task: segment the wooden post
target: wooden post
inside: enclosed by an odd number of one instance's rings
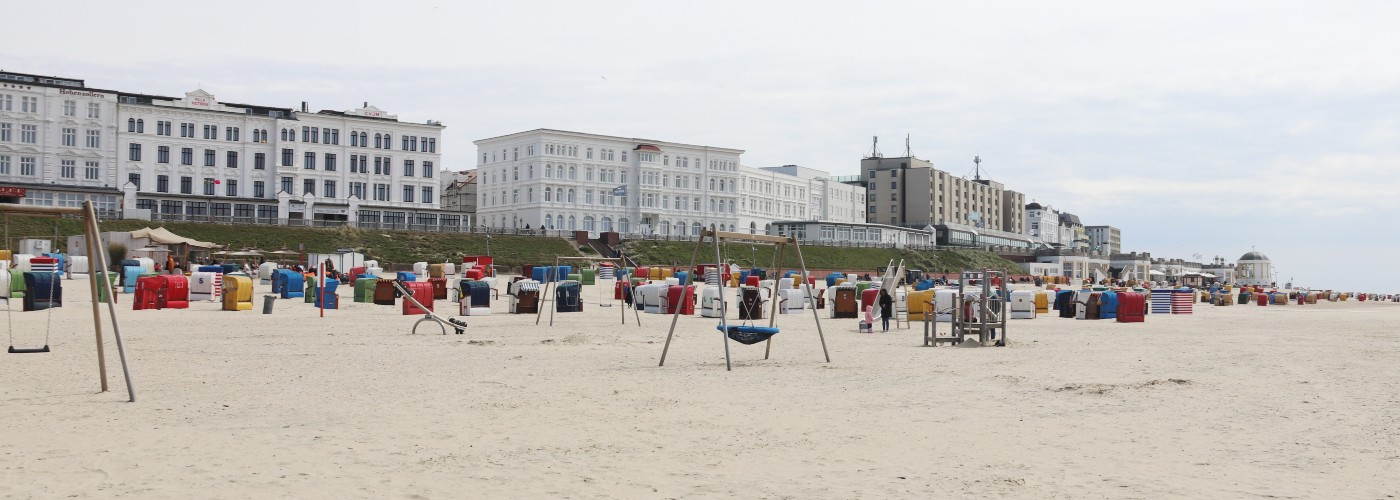
[[[664,364],[679,316],[680,307],[678,306],[673,313],[673,317],[663,349],[663,352],[658,366],[664,366]],[[689,267],[693,270],[700,249],[703,245],[704,238],[708,231],[702,230],[692,254],[692,259]],[[727,370],[733,369],[727,363]],[[666,299],[668,304],[670,299]],[[681,291],[684,292],[684,287]]]
[[[114,300],[114,294],[104,271],[99,278],[98,274],[102,258],[99,254],[105,255],[105,248],[101,248],[101,243],[97,235],[91,229],[84,213],[83,224],[83,231],[90,262],[89,261],[90,288],[92,292],[92,310],[99,371],[101,392],[108,392],[108,387],[105,364],[105,354],[100,315],[99,296],[99,286],[107,287],[107,298],[109,302]]]
[[[776,260],[772,290],[772,304],[770,314],[769,328],[774,327],[778,310],[779,303],[778,284],[780,282],[785,254],[786,242],[778,242],[777,247],[778,256]],[[771,351],[772,339],[771,335],[765,342],[765,360],[769,359]]]
[[[727,321],[727,311],[725,299],[724,282],[726,281],[724,268],[720,266],[727,266],[721,259],[721,252],[720,245],[722,240],[718,237],[714,237],[717,275],[718,275],[721,319],[722,338],[725,354],[727,371],[732,370],[731,365],[730,342]],[[735,288],[741,294],[742,288]],[[742,301],[742,297],[740,295],[737,300]]]
[[[122,366],[125,381],[129,397],[129,402],[135,402],[136,400],[128,363],[125,356],[124,347],[120,331],[120,325],[117,317],[115,301],[108,301],[108,308],[112,323],[114,338],[117,345],[119,358]],[[95,237],[99,233],[98,218],[93,204],[90,200],[85,202],[82,211],[87,232]],[[98,252],[102,266],[99,273],[105,278],[109,264],[106,258],[105,252]],[[116,293],[109,294],[114,298]]]
[[[824,334],[822,329],[817,311],[815,300],[815,296],[809,292],[815,291],[815,286],[804,282],[799,287],[799,291],[805,286],[809,286],[808,291],[809,305],[811,308],[826,362],[830,362],[829,352],[824,340]],[[793,242],[802,270],[802,279],[807,280],[807,267],[797,239],[794,237]]]

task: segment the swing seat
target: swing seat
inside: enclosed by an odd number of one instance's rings
[[[17,348],[11,345],[8,350],[8,353],[46,353],[50,352],[50,348],[47,344],[40,348]]]
[[[745,325],[730,325],[726,333],[730,339],[745,345],[751,345],[768,340],[771,337],[779,333],[779,328]],[[720,331],[725,331],[724,325],[717,325],[716,329]]]

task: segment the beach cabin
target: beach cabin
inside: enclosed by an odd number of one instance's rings
[[[1016,290],[1010,292],[1010,319],[1034,319],[1036,316],[1036,306],[1035,302],[1036,292],[1028,290]]]
[[[694,315],[695,298],[694,285],[672,285],[668,287],[664,314],[675,314],[678,310],[680,315]]]
[[[340,283],[338,279],[331,278],[324,279],[324,287],[318,285],[312,289],[313,297],[313,304],[320,309],[324,303],[324,309],[338,309],[338,298],[337,291]]]
[[[847,318],[854,319],[859,317],[860,307],[860,302],[857,297],[857,287],[850,284],[842,284],[828,290],[834,290],[831,295],[832,304],[830,318]]]
[[[1118,293],[1111,290],[1101,292],[1100,298],[1099,319],[1110,320],[1116,319],[1119,305],[1119,300]]]
[[[1172,305],[1173,291],[1170,289],[1152,289],[1151,294],[1150,310],[1152,314],[1170,314],[1172,311]]]
[[[1118,308],[1116,317],[1116,321],[1124,323],[1141,322],[1145,322],[1146,310],[1146,298],[1143,293],[1135,292],[1121,292],[1117,294]]]
[[[581,283],[574,280],[564,280],[556,283],[555,294],[556,313],[583,312],[583,303],[581,299]]]
[[[1050,305],[1053,300],[1052,297],[1052,292],[1048,290],[1038,290],[1034,292],[1034,306],[1037,314],[1048,314],[1050,310]]]
[[[762,292],[758,287],[745,286],[741,286],[738,291],[739,315],[739,319],[744,320],[752,320],[763,319],[764,315],[764,301]]]
[[[220,272],[197,271],[190,274],[189,285],[190,300],[197,301],[203,301],[218,302],[222,300],[223,278],[224,275]]]
[[[257,274],[260,284],[264,285],[268,285],[272,284],[273,276],[278,268],[277,264],[273,262],[263,262],[257,269]]]
[[[483,277],[488,276],[496,276],[493,270],[494,262],[494,258],[490,256],[462,256],[463,270],[474,268],[481,271]],[[521,273],[530,277],[530,269],[524,269]]]
[[[275,278],[278,290],[282,299],[301,298],[305,298],[305,275],[289,270],[281,270]]]
[[[661,314],[665,309],[665,299],[670,286],[663,284],[647,284],[636,287],[638,306],[644,313]]]
[[[708,286],[701,291],[701,316],[714,318],[721,317],[721,299],[720,289],[716,286]]]
[[[188,308],[190,297],[190,290],[189,281],[187,277],[183,275],[160,275],[159,278],[165,281],[163,292],[158,299],[157,309],[184,309]]]
[[[491,290],[488,284],[482,281],[468,280],[458,281],[459,311],[459,315],[470,316],[483,316],[490,315]]]
[[[512,314],[534,314],[538,313],[540,282],[523,279],[511,282],[507,285],[508,307],[508,312]]]
[[[57,274],[50,272],[32,272],[23,274],[22,280],[28,292],[22,296],[22,311],[32,311],[48,309],[54,307],[62,307],[62,283]]]
[[[427,281],[421,282],[415,281],[401,284],[408,293],[411,294],[414,300],[409,300],[406,298],[402,302],[402,315],[423,315],[430,311],[434,311],[434,301],[431,286]],[[415,301],[422,305],[422,309],[413,303]]]
[[[1184,288],[1182,289],[1172,290],[1170,310],[1171,308],[1171,314],[1192,314],[1195,295],[1194,291],[1190,289]]]
[[[360,278],[353,281],[353,302],[366,303],[372,303],[374,298],[375,286],[379,280],[372,278]]]
[[[250,277],[239,275],[233,275],[224,277],[223,286],[224,286],[223,295],[223,310],[230,311],[236,311],[251,310],[253,307],[253,284]]]
[[[375,281],[375,286],[373,296],[373,303],[377,305],[386,305],[391,306],[396,304],[396,300],[399,294],[394,285],[397,280],[391,279],[380,278]]]

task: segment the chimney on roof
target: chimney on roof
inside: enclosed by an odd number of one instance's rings
[[[301,104],[301,112],[305,113],[308,112],[308,105],[307,101],[302,101]]]
[[[364,101],[362,107],[363,108],[367,108],[368,106],[368,105],[367,101]]]

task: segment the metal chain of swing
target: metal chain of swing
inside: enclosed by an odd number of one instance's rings
[[[9,346],[14,347],[14,332],[12,314],[13,284],[10,284],[5,297],[6,307],[6,318]],[[47,307],[46,319],[45,340],[43,345],[47,348],[50,344],[52,327],[52,314],[54,306]],[[55,263],[54,277],[50,281],[48,297],[52,301],[58,280],[59,264]],[[5,214],[4,221],[4,246],[9,247],[8,233],[10,217]],[[59,239],[59,223],[62,217],[55,217],[54,232],[52,243],[56,246]],[[11,263],[16,255],[11,251]],[[11,272],[8,268],[0,271]],[[27,294],[33,292],[26,289]]]

